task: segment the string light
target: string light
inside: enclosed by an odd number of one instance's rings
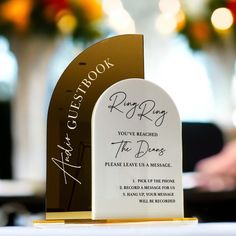
[[[211,21],[214,27],[219,30],[226,30],[230,28],[232,26],[233,22],[233,18],[232,14],[230,10],[226,8],[217,8],[213,13],[211,17]]]

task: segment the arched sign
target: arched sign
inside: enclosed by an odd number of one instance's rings
[[[53,93],[50,104],[48,113],[47,130],[47,176],[46,199],[46,219],[69,219],[90,218],[91,204],[91,117],[94,105],[101,94],[111,85],[121,80],[133,77],[144,78],[143,35],[121,35],[104,40],[88,48],[72,61],[60,78]]]
[[[92,217],[94,220],[119,219],[160,219],[170,218],[175,219],[184,217],[183,210],[182,164],[182,140],[180,116],[173,101],[167,93],[158,86],[148,81],[137,79],[128,79],[116,83],[107,89],[100,97],[95,105],[92,120]]]

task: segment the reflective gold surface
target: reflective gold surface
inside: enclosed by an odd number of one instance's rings
[[[93,108],[98,98],[106,88],[121,80],[129,78],[144,78],[144,70],[143,39],[143,35],[122,35],[106,39],[88,48],[73,60],[64,72],[58,82],[52,96],[48,112],[47,135],[47,181],[46,204],[47,219],[52,219],[56,214],[65,213],[64,218],[72,218],[67,212],[91,211],[91,116]]]
[[[33,221],[34,225],[38,225],[57,224],[120,224],[131,223],[129,224],[136,223],[140,223],[157,222],[161,222],[166,223],[164,222],[176,223],[180,222],[178,223],[194,224],[198,223],[198,219],[193,217],[194,218],[160,218],[132,219],[123,219],[105,220],[101,220],[81,219],[70,219],[64,220],[60,219],[56,220],[37,220]]]

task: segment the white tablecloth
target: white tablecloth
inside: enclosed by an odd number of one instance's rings
[[[154,223],[148,222],[150,223],[134,224],[112,225],[60,225],[56,226],[56,225],[39,228],[40,227],[4,227],[0,228],[0,236],[47,236],[45,235],[54,236],[129,236],[184,236],[236,236],[236,223],[208,223],[192,225],[174,225]]]

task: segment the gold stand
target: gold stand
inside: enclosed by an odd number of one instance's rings
[[[193,217],[194,218],[142,218],[122,219],[110,219],[102,220],[82,219],[59,219],[41,220],[37,220],[33,221],[33,223],[35,226],[57,224],[63,224],[61,225],[68,224],[115,224],[134,223],[154,222],[164,222],[179,223],[194,224],[198,223],[198,219]]]

